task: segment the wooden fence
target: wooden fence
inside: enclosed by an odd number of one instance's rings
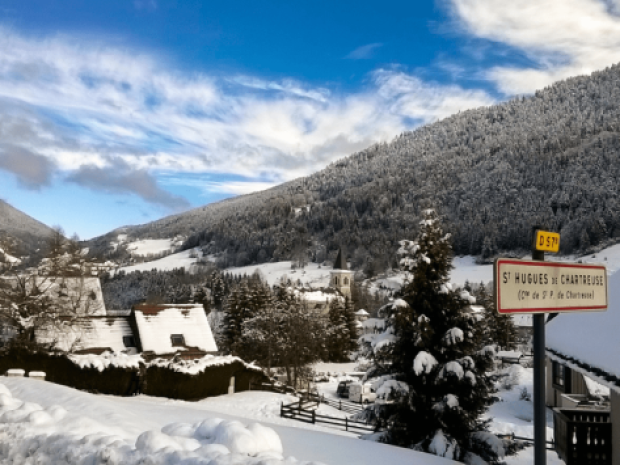
[[[329,425],[331,427],[360,434],[371,433],[376,432],[373,426],[363,422],[352,420],[348,418],[341,418],[318,414],[315,412],[319,405],[318,401],[305,401],[301,398],[299,401],[288,404],[281,403],[280,417],[287,418],[314,424],[320,423]]]

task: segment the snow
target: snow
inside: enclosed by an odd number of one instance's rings
[[[21,260],[8,254],[1,247],[0,250],[0,256],[2,256],[6,262],[13,265],[22,263],[21,262]]]
[[[443,337],[443,341],[447,346],[451,346],[461,342],[464,340],[464,333],[458,326],[453,328],[449,329]]]
[[[149,362],[149,365],[153,365],[166,367],[170,367],[175,371],[191,375],[195,375],[205,371],[208,367],[228,365],[237,362],[243,364],[246,368],[262,372],[261,368],[251,363],[247,363],[238,357],[230,355],[224,356],[207,355],[199,359],[171,361],[167,359],[156,359]]]
[[[154,314],[144,312],[137,306],[134,312],[143,351],[151,351],[157,355],[174,353],[187,347],[193,347],[208,352],[214,352],[218,350],[202,306],[188,305],[181,305],[177,307],[167,307]],[[173,346],[171,336],[174,334],[182,335],[184,339],[184,347]]]
[[[452,460],[458,452],[458,446],[453,439],[448,439],[444,434],[442,430],[437,430],[429,446],[429,451],[439,456],[448,458]]]
[[[182,244],[178,240],[172,239],[145,239],[127,243],[127,249],[133,256],[146,256],[149,254],[156,254],[168,251]]]
[[[618,338],[618,327],[620,327],[620,273],[614,273],[608,279],[608,290],[609,306],[607,312],[581,312],[572,314],[566,313],[560,314],[546,325],[546,344],[547,348],[553,349],[566,356],[571,356],[582,362],[601,369],[616,376],[620,377],[620,360],[617,355],[620,351],[620,338]]]
[[[186,272],[191,269],[192,265],[196,263],[197,259],[189,256],[195,251],[191,249],[169,255],[163,258],[134,265],[125,266],[118,269],[130,273],[136,271],[151,271],[152,269],[156,269],[160,271],[170,271],[175,269],[185,268]],[[115,273],[111,272],[112,276]]]
[[[154,465],[190,464],[229,465],[301,465],[310,463],[372,465],[387,463],[391,465],[447,465],[454,462],[427,454],[370,441],[361,441],[349,433],[287,419],[271,417],[262,410],[268,398],[276,415],[281,401],[287,401],[291,397],[265,392],[250,392],[218,397],[194,403],[142,396],[124,398],[92,394],[42,381],[17,378],[5,378],[0,380],[13,393],[12,397],[0,393],[0,398],[10,399],[11,403],[0,404],[0,462],[9,463],[79,464],[86,463],[128,464],[148,463]],[[244,411],[245,405],[255,405],[251,412]],[[252,416],[262,416],[258,423]]]
[[[251,275],[258,269],[269,284],[271,286],[279,284],[284,276],[292,282],[300,280],[302,284],[307,285],[312,288],[328,287],[330,283],[330,273],[333,268],[314,263],[308,263],[303,269],[291,269],[292,261],[280,261],[282,262],[267,263],[242,267],[234,267],[226,269],[226,271],[235,275]]]
[[[449,376],[456,376],[459,380],[463,378],[464,374],[463,366],[457,361],[450,361],[443,366],[440,371],[437,378],[437,382]]]
[[[413,363],[413,368],[416,375],[425,374],[429,374],[432,370],[438,363],[436,359],[429,353],[424,351],[420,351],[416,356]]]
[[[82,368],[94,368],[101,372],[109,367],[130,368],[139,368],[140,362],[144,363],[144,361],[140,355],[129,355],[121,353],[115,353],[105,352],[99,355],[93,354],[76,355],[72,354],[68,355],[68,358],[74,363]]]

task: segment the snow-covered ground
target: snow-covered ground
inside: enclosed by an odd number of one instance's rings
[[[131,252],[132,255],[137,256],[146,256],[149,254],[155,254],[168,251],[177,246],[181,245],[178,240],[170,239],[145,239],[127,243],[127,250]]]
[[[447,465],[454,462],[437,457],[370,441],[360,441],[350,434],[277,417],[278,403],[290,399],[278,394],[259,392],[240,393],[193,403],[141,396],[125,398],[90,394],[47,382],[24,378],[0,378],[0,459],[2,463],[75,464],[79,463],[136,464],[267,465],[312,463],[374,465],[378,463],[432,465]]]
[[[258,269],[271,286],[280,283],[282,278],[285,277],[293,282],[301,281],[303,285],[307,284],[313,288],[327,287],[329,284],[331,267],[320,266],[318,263],[308,263],[303,270],[299,269],[291,269],[291,261],[281,261],[283,262],[266,263],[259,265],[253,265],[242,267],[236,267],[228,268],[226,271],[236,275],[251,275],[254,271]]]
[[[121,267],[120,270],[124,270],[128,273],[135,271],[149,271],[153,269],[156,269],[160,271],[170,271],[176,268],[185,268],[186,271],[190,270],[192,264],[196,262],[197,258],[191,258],[192,250],[186,250],[162,258],[157,260]]]

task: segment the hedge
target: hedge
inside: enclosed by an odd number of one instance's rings
[[[66,355],[42,352],[33,352],[20,348],[13,348],[0,351],[0,374],[4,374],[8,369],[20,368],[26,371],[42,371],[46,373],[46,380],[58,384],[95,393],[128,396],[140,393],[152,396],[192,401],[218,395],[227,394],[231,376],[235,376],[235,392],[249,390],[251,383],[260,384],[269,380],[262,372],[247,368],[243,362],[238,360],[227,364],[210,366],[198,374],[188,374],[176,370],[172,363],[168,366],[140,365],[140,369],[136,368],[107,367],[102,371],[92,368],[82,368],[70,360]]]
[[[46,380],[55,383],[90,392],[123,396],[131,395],[138,391],[139,385],[139,374],[136,368],[109,367],[102,371],[92,368],[82,368],[74,363],[63,354],[56,354],[37,351],[33,352],[20,348],[4,349],[0,354],[0,373],[4,374],[8,370],[14,368],[21,368],[27,372],[34,371],[42,371],[46,373]]]
[[[153,365],[148,366],[142,380],[142,392],[147,395],[193,401],[212,396],[227,394],[231,377],[235,375],[235,392],[249,390],[252,383],[259,384],[268,381],[267,377],[261,372],[249,369],[240,360],[229,364],[208,367],[204,371],[197,374],[189,374],[177,371],[171,366],[162,367]]]

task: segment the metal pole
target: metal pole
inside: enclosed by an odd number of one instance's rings
[[[534,404],[534,465],[546,465],[546,415],[545,392],[546,385],[545,374],[545,313],[533,314],[534,364],[534,389],[533,398]],[[532,260],[544,261],[544,252],[535,250],[534,244],[532,250]]]

